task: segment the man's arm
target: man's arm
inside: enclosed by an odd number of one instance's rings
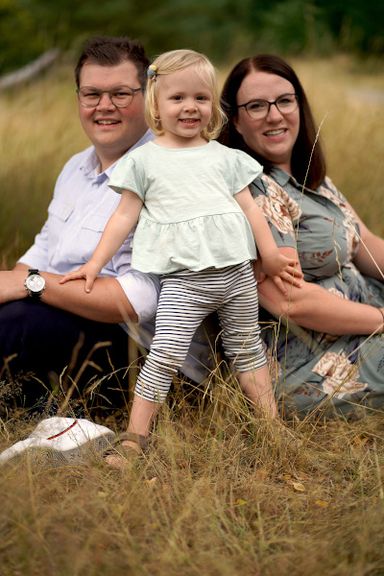
[[[84,280],[75,280],[63,285],[58,282],[62,279],[61,275],[44,272],[40,272],[46,281],[46,287],[40,299],[47,304],[95,321],[111,323],[117,323],[129,320],[137,323],[137,315],[116,278],[98,278],[91,293],[85,293],[84,288]],[[0,271],[0,304],[29,297],[24,286],[24,281],[27,275],[28,267],[24,264],[18,263],[12,271]]]

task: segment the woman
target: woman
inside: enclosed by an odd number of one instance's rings
[[[345,198],[326,176],[325,160],[317,138],[313,117],[301,83],[292,68],[281,58],[271,55],[259,55],[239,62],[231,71],[223,88],[222,103],[230,119],[220,138],[222,143],[248,152],[264,166],[264,174],[251,185],[253,195],[267,217],[277,244],[286,256],[299,259],[305,277],[301,287],[290,287],[288,297],[282,297],[268,277],[259,283],[259,298],[268,320],[263,331],[271,356],[276,362],[277,391],[285,412],[295,409],[304,414],[315,409],[347,414],[356,411],[360,404],[374,408],[384,404],[384,312],[384,240],[373,234],[356,214]]]

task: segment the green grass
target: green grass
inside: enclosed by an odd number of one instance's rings
[[[109,469],[96,457],[83,466],[48,467],[42,462],[24,457],[0,469],[0,575],[5,576],[158,576],[381,576],[384,572],[384,442],[384,422],[382,413],[373,413],[351,423],[343,420],[322,421],[320,416],[288,423],[288,432],[279,431],[252,415],[237,388],[217,376],[205,396],[199,394],[195,403],[188,403],[179,382],[169,403],[160,413],[149,454],[120,473]],[[28,246],[44,220],[53,184],[64,160],[87,144],[76,119],[76,104],[70,71],[64,67],[58,74],[51,73],[37,83],[10,94],[0,95],[0,127],[2,207],[0,213],[0,250],[3,266],[13,264],[18,254]],[[321,133],[328,154],[330,175],[364,219],[377,233],[384,234],[382,181],[384,176],[383,101],[376,103],[368,95],[384,93],[384,74],[363,75],[348,59],[325,61],[296,61],[295,65],[313,103],[318,121],[324,120]],[[1,401],[0,450],[25,437],[41,417],[21,409],[11,408],[12,392],[3,385]],[[126,414],[98,420],[115,429],[125,427]],[[72,400],[64,413],[71,416]]]

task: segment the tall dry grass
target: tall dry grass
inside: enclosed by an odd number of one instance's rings
[[[108,469],[100,459],[92,458],[84,465],[53,468],[27,456],[0,469],[0,575],[6,576],[118,576],[128,575],[205,576],[381,576],[384,572],[384,485],[383,416],[374,412],[356,421],[309,419],[289,421],[286,432],[254,417],[235,385],[217,373],[206,391],[192,394],[188,384],[177,381],[169,403],[160,413],[149,454],[120,472]],[[75,103],[68,69],[43,79],[20,93],[0,96],[0,143],[3,160],[0,170],[2,196],[0,250],[4,262],[12,263],[20,250],[27,246],[42,223],[55,178],[64,160],[85,144],[74,113]],[[330,174],[371,227],[384,234],[382,185],[383,175],[383,128],[382,101],[372,102],[372,94],[384,93],[384,74],[367,77],[354,71],[349,61],[314,62],[302,61],[294,63],[314,104],[319,121],[326,115],[321,133],[329,156]],[[4,413],[0,423],[0,449],[26,436],[41,416],[14,409]],[[109,418],[105,423],[116,428],[125,424]],[[65,414],[71,415],[71,401]]]
[[[216,386],[210,403],[193,408],[177,402],[162,412],[154,436],[154,443],[147,457],[121,472],[111,471],[99,459],[90,460],[86,465],[50,468],[27,457],[2,468],[0,480],[1,498],[1,575],[93,576],[156,575],[178,576],[223,575],[269,576],[282,575],[378,576],[384,573],[383,540],[383,421],[375,416],[353,423],[341,421],[290,423],[290,434],[285,434],[254,418],[244,405],[237,391],[227,386]],[[22,431],[20,427],[9,436],[14,440]],[[3,440],[11,425],[4,423]]]
[[[376,73],[369,73],[369,63],[352,61],[344,56],[330,60],[315,62],[303,60],[292,62],[308,93],[309,99],[313,103],[317,122],[321,125],[320,137],[324,146],[328,163],[328,172],[336,185],[347,197],[365,223],[378,234],[384,236],[384,169],[382,160],[384,156],[384,140],[382,136],[384,127],[384,67],[374,68]]]
[[[76,95],[71,70],[65,67],[56,73],[50,71],[42,79],[30,85],[15,89],[7,93],[0,93],[0,155],[2,159],[0,166],[1,200],[0,225],[0,252],[4,265],[11,266],[15,260],[31,243],[35,234],[43,224],[47,215],[46,211],[56,178],[64,163],[74,153],[89,145],[76,117]]]

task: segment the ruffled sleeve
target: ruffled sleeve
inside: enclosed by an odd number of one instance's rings
[[[126,155],[118,161],[112,173],[109,183],[109,185],[115,192],[120,193],[124,190],[129,190],[135,193],[144,201],[146,187],[145,174],[143,170],[140,167],[135,158],[130,155]]]
[[[235,155],[233,168],[232,171],[232,183],[231,188],[234,195],[241,191],[260,175],[261,175],[263,168],[254,158],[242,151],[237,149],[233,151]]]

